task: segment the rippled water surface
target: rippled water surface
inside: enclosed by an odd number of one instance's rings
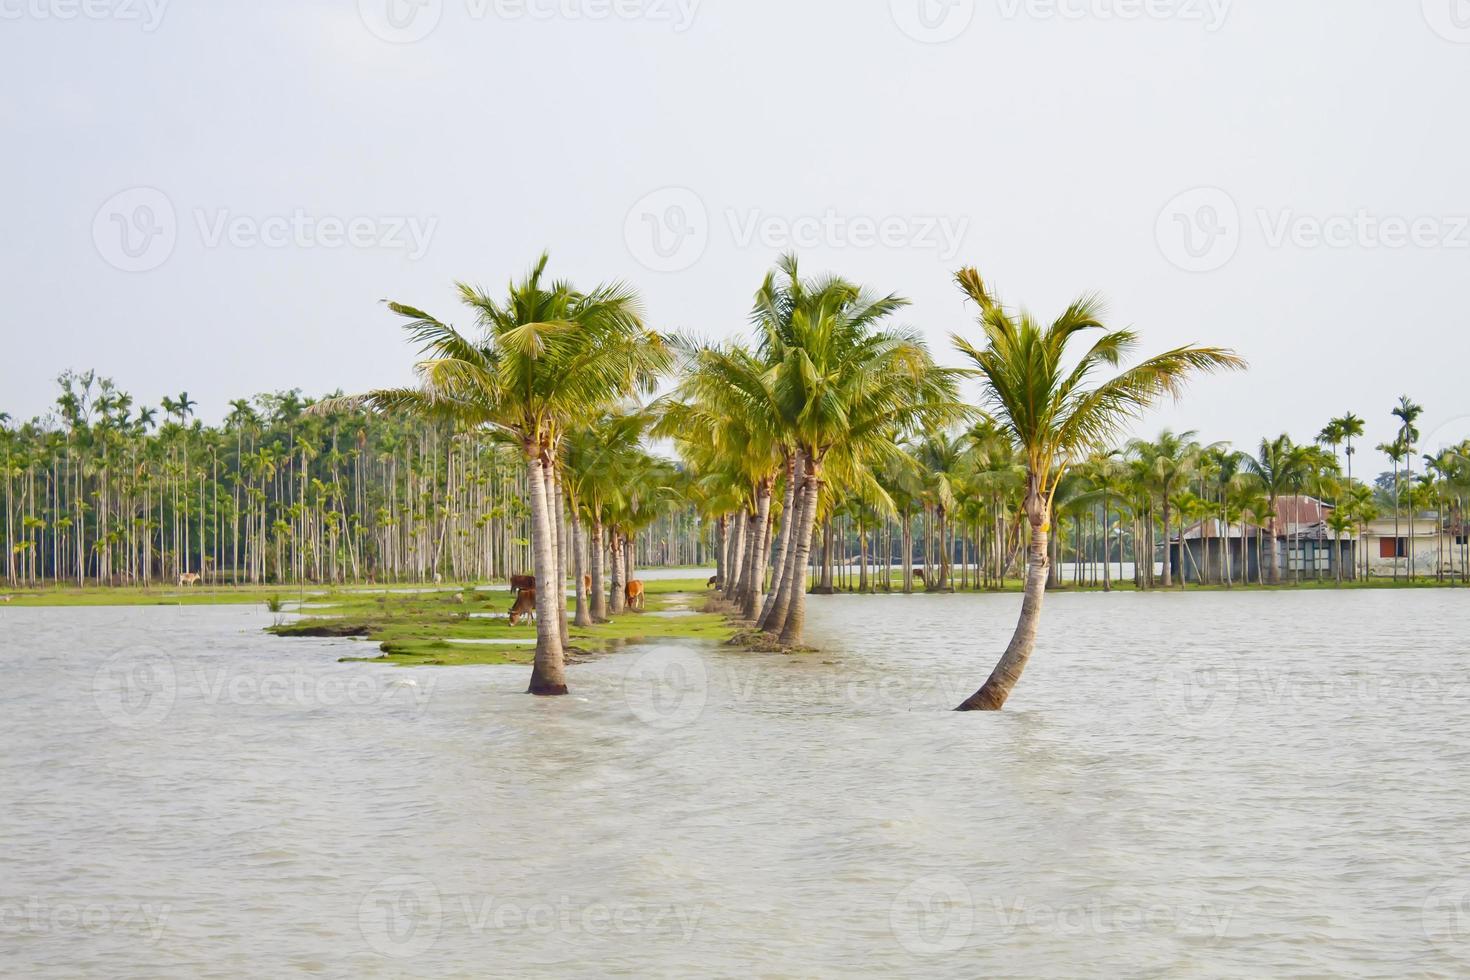
[[[1014,624],[1017,596],[814,597],[809,632],[825,653],[791,658],[700,646],[635,647],[571,668],[571,699],[525,697],[526,667],[403,670],[336,661],[371,649],[353,641],[275,639],[261,633],[270,616],[242,608],[0,609],[0,974],[12,976],[853,976],[1174,976],[1470,974],[1470,592],[1353,592],[1050,596],[1036,658],[1005,714],[964,716],[947,711],[984,678]]]

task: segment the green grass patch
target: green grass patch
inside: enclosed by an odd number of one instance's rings
[[[398,664],[405,666],[450,666],[530,663],[535,649],[536,625],[527,622],[514,627],[504,618],[484,618],[485,614],[504,614],[513,602],[509,590],[497,589],[424,594],[399,594],[342,590],[311,599],[312,607],[303,618],[271,626],[270,631],[281,637],[305,637],[325,635],[363,635],[380,645],[380,655],[343,660]],[[620,614],[608,623],[569,630],[574,654],[600,652],[623,644],[670,639],[727,640],[735,631],[722,615],[703,613],[705,578],[646,582],[646,610]],[[568,597],[569,616],[575,612],[575,600]]]

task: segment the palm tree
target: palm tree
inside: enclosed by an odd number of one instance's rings
[[[1244,362],[1227,349],[1185,346],[1148,359],[1101,383],[1088,384],[1100,369],[1117,367],[1138,342],[1131,330],[1108,330],[1102,322],[1103,308],[1096,297],[1080,298],[1047,327],[1023,313],[1008,312],[989,292],[976,269],[966,267],[955,278],[965,295],[977,304],[986,343],[982,349],[955,335],[955,347],[973,361],[984,384],[985,403],[1026,457],[1027,476],[1024,510],[1030,529],[1029,561],[1022,608],[1014,636],[989,678],[958,710],[1000,710],[1019,680],[1034,649],[1047,576],[1051,505],[1060,480],[1077,460],[1101,446],[1129,420],[1165,396],[1178,396],[1191,372],[1244,368]],[[1092,329],[1104,332],[1072,367],[1063,363],[1071,340]]]
[[[662,340],[643,326],[640,300],[631,288],[621,283],[604,284],[583,293],[564,281],[546,282],[545,271],[549,256],[543,253],[523,280],[512,284],[504,301],[466,283],[457,283],[461,301],[474,312],[482,335],[477,341],[415,307],[390,302],[389,308],[408,321],[406,328],[425,356],[415,367],[421,384],[416,388],[381,389],[361,398],[381,410],[411,412],[452,421],[469,428],[497,430],[521,449],[526,466],[536,588],[537,646],[529,693],[537,695],[566,694],[562,624],[566,610],[555,526],[560,505],[555,471],[560,442],[572,418],[586,415],[630,394],[648,391],[670,361]]]
[[[1421,435],[1416,424],[1424,409],[1405,395],[1400,397],[1398,405],[1392,410],[1392,415],[1401,422],[1397,440],[1403,447],[1407,479],[1412,489],[1414,477],[1413,470],[1413,458],[1416,444]],[[1408,580],[1413,581],[1415,576],[1414,532],[1415,514],[1412,490],[1408,518]]]
[[[1163,586],[1168,589],[1172,584],[1172,547],[1170,543],[1170,525],[1172,497],[1179,484],[1187,478],[1202,449],[1195,440],[1196,433],[1192,431],[1177,434],[1165,429],[1155,441],[1133,440],[1130,447],[1151,479],[1160,499],[1165,554],[1163,566]],[[1180,546],[1181,574],[1183,569],[1183,543],[1181,538]]]
[[[1400,535],[1400,490],[1399,465],[1408,457],[1410,450],[1401,436],[1392,442],[1379,444],[1376,449],[1390,458],[1392,467],[1392,496],[1394,512],[1394,536],[1395,540],[1394,569],[1394,578],[1396,582],[1399,575],[1399,559],[1407,556],[1410,552],[1405,547],[1403,556],[1398,553],[1399,546],[1402,542]]]
[[[770,273],[757,294],[752,317],[761,334],[759,356],[772,367],[771,391],[784,439],[800,456],[804,476],[793,501],[794,546],[789,547],[780,591],[763,627],[788,647],[802,643],[805,603],[804,571],[810,558],[811,540],[829,467],[853,484],[864,467],[879,466],[898,457],[896,436],[917,423],[941,425],[959,416],[954,372],[936,367],[917,332],[882,325],[908,302],[897,296],[875,297],[843,279],[827,277],[809,281],[800,278],[796,258],[788,254],[779,261],[780,280]]]
[[[1306,460],[1301,447],[1296,446],[1286,433],[1274,439],[1263,439],[1256,457],[1245,459],[1246,469],[1257,478],[1266,498],[1266,513],[1257,517],[1265,517],[1269,543],[1265,552],[1267,567],[1261,576],[1261,581],[1279,585],[1281,578],[1281,556],[1278,551],[1279,501],[1299,486],[1305,474]]]

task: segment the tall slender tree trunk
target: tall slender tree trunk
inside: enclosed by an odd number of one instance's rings
[[[591,615],[594,622],[603,623],[608,621],[607,593],[604,586],[605,550],[606,552],[605,530],[601,520],[595,520],[590,548],[592,589],[591,604]]]
[[[616,615],[624,612],[626,603],[623,577],[625,565],[622,557],[623,543],[622,536],[616,527],[609,529],[611,574],[610,579],[610,614]]]
[[[746,534],[748,521],[746,512],[742,510],[735,515],[730,532],[730,542],[725,584],[725,600],[732,602],[736,601],[745,571]]]
[[[804,628],[804,617],[806,596],[804,571],[810,559],[811,542],[820,499],[820,493],[822,484],[820,463],[812,460],[805,484],[804,495],[806,499],[803,509],[802,524],[798,529],[794,552],[797,574],[793,576],[796,587],[792,589],[791,599],[780,637],[783,646],[797,646],[802,643]]]
[[[588,549],[585,530],[578,508],[573,506],[570,514],[573,552],[576,602],[575,623],[580,629],[594,625],[590,607],[587,582]]]
[[[763,629],[769,617],[782,584],[786,568],[786,559],[795,516],[794,504],[797,482],[802,478],[803,468],[800,460],[793,455],[787,462],[782,511],[782,526],[773,548],[771,581],[767,590],[759,621]]]
[[[1026,580],[1021,611],[1016,629],[1003,655],[984,685],[956,709],[960,711],[1000,711],[1025,670],[1033,651],[1048,578],[1048,530],[1045,520],[1038,522],[1033,519]]]
[[[805,590],[806,562],[809,558],[811,528],[807,511],[810,501],[807,489],[811,476],[809,470],[803,476],[793,498],[790,538],[787,545],[781,584],[773,604],[761,627],[765,631],[779,636],[783,632],[795,595]],[[800,539],[805,526],[807,536],[805,552],[801,554]]]
[[[754,620],[757,614],[757,604],[761,596],[761,587],[764,576],[764,556],[767,537],[772,487],[770,479],[761,482],[757,489],[757,507],[754,524],[755,530],[749,549],[749,571],[742,596],[742,615],[745,619]]]
[[[565,603],[560,594],[561,586],[557,579],[557,558],[553,536],[544,461],[539,446],[526,446],[528,458],[528,476],[536,586],[537,645],[529,693],[536,695],[565,695],[567,691],[558,607],[564,610]]]

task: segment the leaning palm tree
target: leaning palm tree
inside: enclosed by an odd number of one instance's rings
[[[467,428],[497,431],[520,447],[526,464],[536,588],[537,646],[529,692],[538,695],[566,694],[561,622],[565,615],[562,571],[557,559],[556,526],[560,500],[554,471],[561,439],[571,419],[593,415],[622,397],[648,392],[669,363],[662,340],[643,326],[641,301],[630,287],[620,283],[605,284],[583,293],[565,281],[546,282],[547,255],[543,253],[524,279],[511,285],[505,300],[498,300],[470,284],[458,283],[461,301],[475,313],[482,336],[475,340],[417,308],[390,302],[389,308],[407,320],[406,328],[425,356],[416,366],[419,387],[376,390],[356,399],[384,411],[406,411],[451,420]]]
[[[1091,296],[1079,299],[1047,327],[1023,313],[1013,313],[998,302],[974,268],[965,268],[955,276],[960,289],[979,306],[979,319],[986,341],[981,349],[956,334],[954,346],[973,361],[983,381],[985,404],[1025,455],[1027,473],[1024,512],[1030,528],[1029,558],[1022,608],[1014,636],[988,679],[958,710],[1000,710],[1019,680],[1034,648],[1047,578],[1052,501],[1061,480],[1073,464],[1115,436],[1126,422],[1165,396],[1178,397],[1192,372],[1244,368],[1244,361],[1227,349],[1191,346],[1181,347],[1148,359],[1101,383],[1090,384],[1098,370],[1117,366],[1137,345],[1137,336],[1132,330],[1109,330],[1103,325],[1101,301]],[[1067,346],[1078,336],[1093,329],[1104,331],[1073,365],[1066,363]]]

